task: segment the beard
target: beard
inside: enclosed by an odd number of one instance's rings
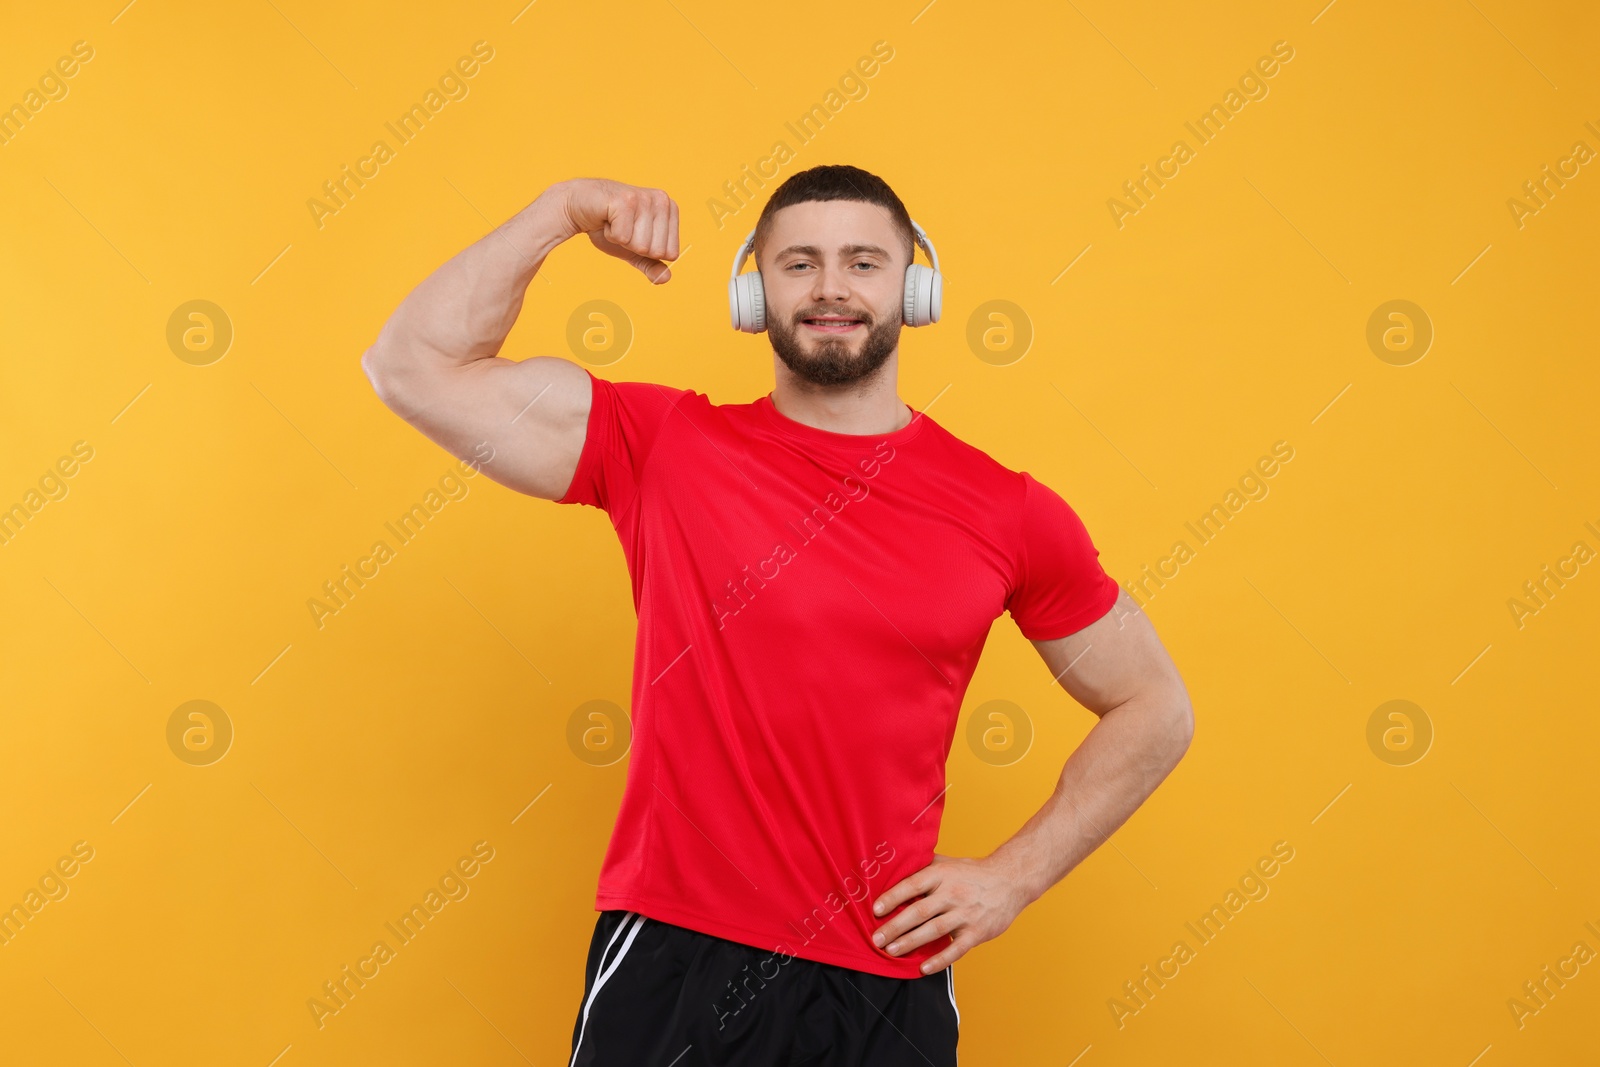
[[[774,350],[786,366],[798,377],[818,386],[844,386],[863,380],[878,371],[897,348],[900,324],[898,317],[881,319],[840,308],[802,310],[789,322],[774,320],[768,324],[768,332]],[[808,352],[805,340],[800,336],[806,318],[821,315],[854,315],[862,320],[861,329],[866,331],[859,354],[851,351],[856,341],[856,330],[847,335],[811,334]]]

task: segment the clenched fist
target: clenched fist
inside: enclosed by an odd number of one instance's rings
[[[577,178],[552,185],[546,195],[554,197],[567,223],[569,237],[585,232],[597,248],[636,267],[657,285],[668,281],[672,273],[666,263],[679,257],[678,205],[661,189],[639,187],[607,179]]]

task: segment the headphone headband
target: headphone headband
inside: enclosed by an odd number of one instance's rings
[[[934,271],[939,272],[940,268],[937,253],[926,233],[915,221],[911,219],[911,224],[916,239],[930,259]]]

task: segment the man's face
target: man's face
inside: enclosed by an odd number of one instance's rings
[[[773,215],[759,264],[766,305],[767,328],[774,350],[787,367],[801,379],[823,386],[847,385],[874,374],[896,350],[901,325],[905,270],[910,261],[902,238],[885,211],[875,204],[855,201],[813,201],[785,207]]]

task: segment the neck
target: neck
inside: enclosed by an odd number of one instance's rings
[[[821,386],[799,377],[774,356],[775,386],[771,394],[773,406],[785,417],[813,427],[837,433],[867,435],[892,432],[905,426],[912,420],[913,412],[897,394],[897,353],[868,378],[842,386]]]

